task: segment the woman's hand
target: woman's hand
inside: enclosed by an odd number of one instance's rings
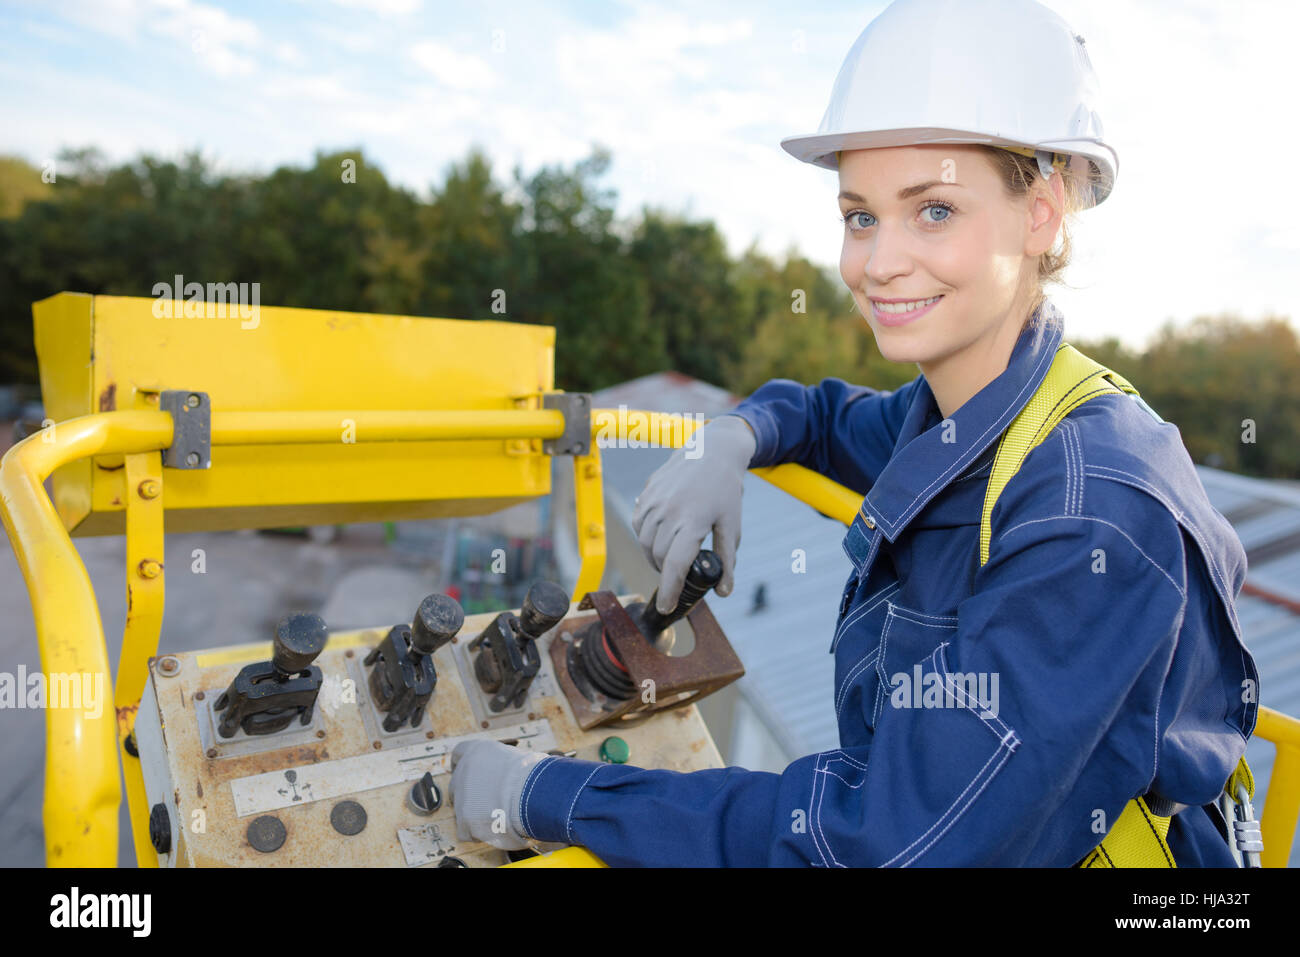
[[[744,479],[758,442],[748,422],[736,415],[722,415],[710,421],[698,434],[696,449],[675,449],[667,462],[652,474],[637,501],[632,526],[648,558],[661,573],[657,602],[659,612],[667,615],[675,607],[687,573],[708,533],[713,532],[713,548],[723,564],[723,575],[716,591],[724,597],[730,594],[741,529],[741,501]]]
[[[530,838],[524,831],[518,816],[520,798],[525,781],[531,768],[546,755],[485,739],[458,742],[451,755],[452,776],[451,780],[452,800],[456,815],[458,841],[477,840],[505,850],[517,850],[529,846]]]

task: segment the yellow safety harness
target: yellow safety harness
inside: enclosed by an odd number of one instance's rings
[[[1127,380],[1062,342],[1041,385],[1006,430],[998,446],[983,505],[980,532],[980,566],[988,562],[991,534],[991,516],[999,495],[1030,453],[1074,408],[1099,395],[1129,393],[1151,414],[1159,419]],[[1081,861],[1080,867],[1176,867],[1166,839],[1172,816],[1156,815],[1142,796],[1132,798],[1100,844]],[[1239,804],[1240,787],[1245,789],[1247,801],[1254,796],[1254,780],[1243,756],[1224,789]]]

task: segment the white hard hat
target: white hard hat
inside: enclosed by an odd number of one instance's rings
[[[1118,155],[1102,138],[1098,83],[1083,41],[1058,14],[1033,0],[896,0],[867,26],[850,50],[840,70],[818,133],[783,138],[780,145],[796,159],[829,169],[838,169],[837,151],[934,143],[985,144],[1037,156],[1044,176],[1064,163],[1093,184],[1085,206],[1095,206],[1108,197],[1118,171]]]

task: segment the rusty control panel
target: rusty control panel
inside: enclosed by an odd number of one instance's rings
[[[720,559],[705,549],[696,557],[675,611],[661,616],[651,599],[592,591],[573,604],[562,587],[542,580],[531,585],[521,609],[466,617],[456,601],[443,593],[426,596],[408,624],[332,634],[319,615],[292,613],[278,621],[269,652],[262,643],[153,658],[133,733],[150,809],[150,838],[160,866],[497,866],[534,852],[506,852],[478,842],[459,843],[449,787],[451,751],[459,741],[483,736],[541,752],[684,771],[724,766],[694,703],[741,676],[743,668],[702,597],[721,579]],[[689,655],[672,656],[677,626],[688,623],[696,641]]]

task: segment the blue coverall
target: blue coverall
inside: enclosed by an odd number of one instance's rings
[[[799,758],[780,774],[729,767],[684,773],[556,757],[539,762],[525,782],[518,812],[534,839],[584,845],[610,865],[1071,866],[1095,847],[1131,798],[1151,792],[1187,807],[1173,818],[1167,839],[1178,866],[1234,866],[1215,802],[1255,727],[1259,684],[1254,662],[1243,644],[1233,602],[1245,579],[1245,553],[1231,525],[1210,505],[1175,425],[1161,422],[1130,395],[1100,395],[1071,412],[1029,456],[1002,492],[992,515],[989,561],[979,568],[979,521],[993,454],[1001,434],[1044,378],[1061,338],[1060,311],[1047,299],[1018,339],[1006,370],[944,421],[923,375],[891,392],[825,378],[815,387],[777,378],[735,408],[758,436],[750,468],[796,461],[866,496],[842,544],[852,564],[832,645],[840,748]],[[789,654],[809,653],[792,634]]]

